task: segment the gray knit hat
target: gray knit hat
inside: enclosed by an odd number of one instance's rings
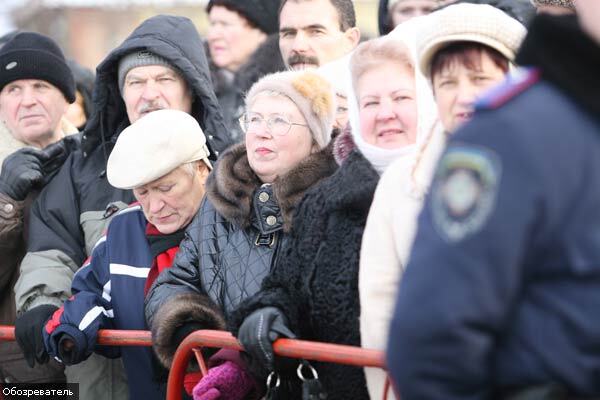
[[[317,73],[312,71],[285,71],[266,75],[253,85],[246,96],[246,109],[250,106],[261,92],[268,91],[279,93],[289,98],[298,108],[306,120],[315,141],[321,149],[326,147],[330,140],[335,114],[334,89],[328,81]]]
[[[575,10],[574,3],[573,5],[573,0],[531,0],[532,4],[537,7],[539,6],[548,5],[556,6],[565,8],[573,10]]]
[[[151,65],[162,65],[174,69],[174,66],[166,59],[147,50],[142,50],[140,51],[136,51],[126,55],[119,60],[118,71],[118,80],[119,88],[122,93],[127,73],[132,69],[137,67]]]

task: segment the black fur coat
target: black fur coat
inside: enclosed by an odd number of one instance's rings
[[[364,228],[379,176],[368,161],[355,149],[347,157],[338,171],[308,192],[300,204],[294,218],[291,236],[276,267],[264,281],[260,292],[243,303],[232,318],[234,335],[244,318],[257,309],[268,306],[279,307],[288,318],[290,327],[301,339],[360,346],[358,276],[360,248]],[[313,363],[329,396],[328,400],[369,399],[362,368],[330,364]]]

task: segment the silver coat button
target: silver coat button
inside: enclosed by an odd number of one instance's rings
[[[276,224],[277,220],[278,219],[274,216],[271,215],[266,218],[266,223],[270,226],[272,226]]]
[[[3,206],[3,210],[8,213],[12,212],[14,210],[14,206],[12,204],[8,203]]]
[[[265,192],[261,192],[259,195],[259,200],[264,203],[268,201],[270,197],[269,198],[269,194]]]

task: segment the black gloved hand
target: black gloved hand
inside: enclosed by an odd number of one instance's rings
[[[49,159],[43,151],[32,148],[21,148],[4,159],[0,176],[0,191],[13,199],[17,201],[23,201],[34,186],[43,182],[44,173],[41,165]]]
[[[69,154],[68,145],[66,142],[71,138],[66,138],[45,147],[42,151],[46,158],[42,165],[42,171],[44,175],[44,185],[48,183],[49,179],[54,176],[54,172],[56,172],[64,163]]]
[[[58,308],[53,305],[42,305],[29,310],[16,319],[15,326],[15,334],[18,344],[23,352],[28,365],[33,368],[36,360],[40,364],[44,364],[48,362],[49,357],[46,351],[43,340],[43,329],[47,321]]]
[[[294,333],[287,327],[287,320],[284,314],[276,307],[266,307],[255,311],[244,319],[238,333],[238,339],[252,360],[252,364],[261,368],[263,373],[272,371],[274,367],[274,354],[272,345],[274,341],[281,337],[292,338],[296,337]]]
[[[58,355],[65,365],[70,365],[77,364],[85,360],[86,356],[77,345],[75,340],[70,334],[63,333],[60,337],[58,344]]]

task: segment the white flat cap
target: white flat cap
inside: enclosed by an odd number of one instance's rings
[[[212,169],[208,157],[210,153],[206,145],[206,138],[197,121],[190,115],[182,111],[165,109],[152,112],[132,124],[121,132],[108,160],[107,167],[107,177],[110,184],[116,188],[125,189],[132,189],[146,184],[164,176],[185,163],[202,160]]]
[[[432,59],[439,50],[454,42],[474,42],[489,46],[499,52],[512,62],[515,57],[517,51],[527,32],[526,28],[522,24],[499,9],[489,5],[461,3],[463,4],[452,5],[430,14],[418,36],[418,51],[419,65],[425,76],[430,77]]]

